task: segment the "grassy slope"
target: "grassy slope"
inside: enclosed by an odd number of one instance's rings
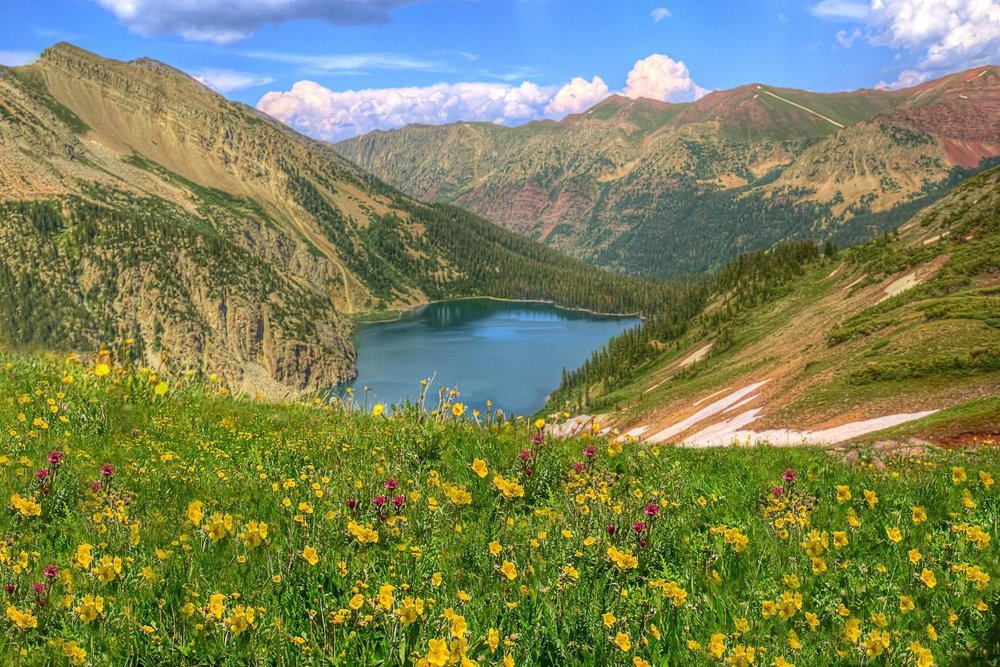
[[[998,298],[997,259],[1000,255],[1000,171],[993,170],[963,186],[904,225],[898,237],[887,237],[813,264],[780,295],[744,313],[731,327],[733,342],[725,351],[713,352],[703,363],[681,370],[677,363],[713,337],[697,326],[689,337],[627,384],[601,396],[594,410],[619,410],[614,419],[621,425],[667,425],[694,412],[690,403],[724,388],[734,389],[768,378],[763,397],[764,417],[753,428],[825,426],[892,413],[941,408],[1000,392],[1000,302]],[[1000,416],[985,417],[967,423],[963,408],[936,416],[926,433],[917,425],[906,432],[941,437],[964,433],[1000,434]],[[883,300],[886,286],[913,272],[923,282],[893,298]]]
[[[798,665],[871,664],[862,646],[846,638],[842,604],[868,643],[885,627],[888,664],[910,664],[918,650],[929,650],[940,665],[994,660],[998,625],[998,490],[987,483],[1000,475],[997,450],[931,453],[919,459],[889,460],[887,470],[847,465],[815,449],[661,450],[630,446],[616,455],[603,441],[581,472],[573,471],[586,439],[530,444],[528,426],[477,427],[419,414],[390,418],[345,413],[319,404],[259,404],[221,396],[217,389],[185,380],[120,374],[96,378],[92,366],[11,358],[0,380],[0,493],[5,501],[14,494],[40,502],[40,517],[20,517],[12,504],[0,511],[0,575],[5,585],[0,651],[24,665],[67,664],[80,648],[92,664],[279,664],[392,665],[458,664],[462,653],[477,664],[568,665],[710,665],[754,648],[758,665],[784,657]],[[53,449],[65,455],[44,495],[36,475]],[[791,595],[792,617],[763,616],[761,602]],[[381,521],[371,499],[384,494],[407,497],[402,510],[389,509]],[[346,530],[352,520],[378,530],[378,543],[360,544]],[[954,564],[981,566],[993,579],[980,591]],[[523,496],[505,499],[493,481],[496,474],[523,485]],[[978,550],[958,525],[982,527],[991,541]],[[788,467],[799,477],[777,502],[771,492]],[[253,547],[247,540],[249,522],[267,522],[267,539]],[[619,570],[609,559],[611,546],[638,559]],[[87,596],[101,596],[104,609],[85,624]],[[85,568],[73,559],[81,545],[92,545],[94,562]],[[917,526],[909,521],[912,506],[925,507],[930,520]],[[834,530],[847,531],[849,545],[835,550],[829,541]],[[809,524],[785,521],[784,534],[773,522],[791,511]],[[837,503],[835,486],[850,486],[854,500]],[[804,549],[811,529],[818,530],[815,559]],[[250,628],[235,632],[248,606],[255,608]],[[913,612],[896,613],[903,595],[915,601]],[[490,468],[483,479],[470,468],[477,457]],[[517,452],[533,449],[530,477]],[[937,580],[932,589],[918,579],[925,567]],[[902,530],[899,544],[886,540],[887,527]],[[961,466],[969,479],[952,482],[952,466]],[[650,501],[662,507],[655,519],[642,512]],[[645,521],[643,547],[630,524]],[[500,571],[504,561],[517,566],[513,580]],[[873,508],[861,498],[863,489],[878,494]],[[416,620],[402,624],[408,597]],[[98,471],[105,463],[115,466],[109,482]],[[923,559],[912,565],[905,554],[919,548]],[[451,641],[448,657],[428,650]],[[169,392],[158,397],[152,388],[165,379]],[[352,514],[344,506],[350,496],[361,501]],[[48,580],[42,570],[53,564],[60,575]],[[498,650],[489,649],[490,629],[497,632]],[[848,512],[856,512],[860,524],[849,529]],[[313,566],[302,554],[317,550]],[[199,500],[202,518],[189,510]]]

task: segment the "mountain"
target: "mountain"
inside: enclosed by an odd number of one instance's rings
[[[603,413],[599,421],[648,441],[717,444],[761,438],[778,445],[846,439],[891,427],[882,437],[911,437],[962,445],[1000,436],[1000,168],[993,168],[956,187],[894,231],[849,250],[820,254],[810,243],[791,243],[741,257],[720,272],[700,314],[672,331],[657,330],[655,321],[614,341],[579,370],[569,373],[547,409]]]
[[[0,342],[13,347],[80,351],[128,340],[137,363],[214,371],[235,386],[274,395],[329,386],[354,374],[351,314],[407,307],[450,296],[475,295],[553,299],[568,305],[634,312],[662,294],[662,287],[597,271],[459,210],[416,202],[348,163],[328,146],[311,140],[244,105],[231,102],[179,71],[146,58],[124,63],[105,59],[66,43],[47,49],[34,65],[0,69],[0,308]]]
[[[482,123],[458,123],[436,127],[413,125],[398,130],[375,132],[336,144],[335,149],[354,163],[423,200],[454,203],[524,235],[595,263],[643,274],[669,276],[718,268],[727,259],[789,239],[810,238],[852,245],[898,225],[951,186],[1000,155],[1000,67],[980,67],[903,90],[822,94],[755,84],[709,94],[695,102],[679,104],[611,96],[589,110],[557,122],[543,121],[512,128]]]

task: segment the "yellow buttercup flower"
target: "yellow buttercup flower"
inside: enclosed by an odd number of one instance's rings
[[[203,506],[205,505],[200,501],[196,500],[189,503],[186,513],[186,518],[194,527],[199,527],[204,517]]]
[[[863,493],[865,499],[870,508],[873,509],[878,504],[879,500],[878,496],[874,491],[868,490],[864,490]]]
[[[513,562],[505,560],[502,564],[500,568],[501,573],[505,575],[508,580],[515,580],[518,575],[517,567]]]
[[[435,667],[443,667],[449,663],[451,655],[446,639],[430,639],[428,645],[428,652],[426,658],[427,662]]]
[[[315,548],[311,546],[305,546],[301,554],[302,558],[311,566],[315,566],[319,561],[319,556]]]
[[[487,644],[490,649],[491,653],[495,653],[499,645],[499,635],[498,631],[494,628],[490,628],[487,633]]]

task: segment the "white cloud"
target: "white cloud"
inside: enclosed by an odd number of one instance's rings
[[[392,88],[336,92],[312,81],[298,81],[288,92],[270,92],[264,95],[257,104],[258,109],[313,137],[336,141],[377,129],[391,129],[414,123],[439,124],[461,121],[483,121],[495,123],[524,122],[541,118],[553,92],[528,81],[516,86],[498,83],[444,83],[423,87]]]
[[[608,85],[599,77],[595,75],[590,83],[581,77],[576,77],[558,91],[545,108],[545,113],[550,116],[559,117],[584,111],[605,98],[609,92]]]
[[[875,87],[880,90],[894,90],[916,86],[926,81],[931,78],[932,74],[928,72],[908,69],[902,71],[899,75],[896,80],[892,82],[880,81]]]
[[[0,50],[0,65],[12,67],[23,65],[33,62],[39,55],[35,52],[16,50]]]
[[[265,85],[274,82],[273,77],[229,70],[215,69],[206,69],[195,73],[193,78],[221,93],[226,93],[247,88]]]
[[[672,13],[667,8],[663,7],[659,7],[651,11],[650,15],[654,22],[657,23],[672,16]]]
[[[812,14],[822,18],[845,20],[863,24],[863,33],[871,44],[895,49],[912,57],[907,59],[915,62],[915,68],[900,75],[899,81],[914,80],[914,73],[918,73],[926,79],[945,71],[970,67],[1000,60],[1000,3],[996,0],[872,0],[864,3],[853,0],[823,0],[811,7]],[[841,30],[836,35],[838,42],[847,47],[862,32]]]
[[[687,68],[683,61],[675,61],[663,54],[652,54],[647,58],[637,61],[628,75],[624,94],[629,97],[638,98],[642,97],[671,102],[689,101],[696,100],[708,92],[693,81]]]
[[[861,20],[868,14],[869,8],[867,3],[854,0],[822,0],[810,8],[810,12],[814,15],[821,18],[833,20]]]
[[[416,57],[398,53],[384,52],[322,55],[310,55],[271,51],[251,50],[241,50],[234,53],[241,56],[254,59],[300,66],[304,70],[319,73],[335,72],[340,73],[358,73],[376,70],[409,70],[433,72],[447,72],[449,68],[443,61]]]
[[[562,86],[540,86],[527,80],[518,85],[501,82],[438,83],[431,86],[339,91],[333,91],[314,81],[304,80],[293,84],[290,90],[268,92],[258,101],[257,108],[305,134],[322,139],[337,141],[379,129],[394,129],[413,123],[440,124],[462,121],[480,121],[501,124],[517,124],[544,118],[559,118],[586,110],[609,95],[611,91],[602,77],[594,76],[591,81],[577,76]],[[684,101],[696,99],[707,92],[692,80],[685,64],[659,53],[637,62],[628,75],[624,94],[633,97],[646,97],[666,101]]]
[[[843,29],[838,31],[835,36],[840,45],[845,48],[849,48],[853,43],[857,39],[862,35],[860,28],[856,28],[852,31],[848,31]]]
[[[384,23],[389,20],[389,12],[397,7],[421,1],[417,0],[95,0],[130,28],[143,35],[176,33],[191,41],[207,41],[226,44],[248,37],[264,25],[300,20],[320,20],[339,25],[350,25]]]
[[[871,29],[873,43],[922,52],[919,69],[941,69],[972,66],[1000,59],[1000,3],[994,0],[872,0],[870,13],[865,19]]]

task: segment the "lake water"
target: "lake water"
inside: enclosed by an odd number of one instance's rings
[[[596,315],[563,309],[544,303],[468,299],[439,302],[405,313],[399,321],[359,325],[356,335],[358,377],[338,389],[353,385],[358,402],[364,404],[363,387],[368,386],[367,406],[378,402],[390,404],[418,397],[420,379],[434,377],[427,403],[432,403],[440,386],[455,388],[461,393],[458,400],[473,408],[483,410],[487,399],[508,415],[531,415],[544,406],[548,394],[560,385],[562,368],[576,369],[610,338],[640,322],[639,318]]]

